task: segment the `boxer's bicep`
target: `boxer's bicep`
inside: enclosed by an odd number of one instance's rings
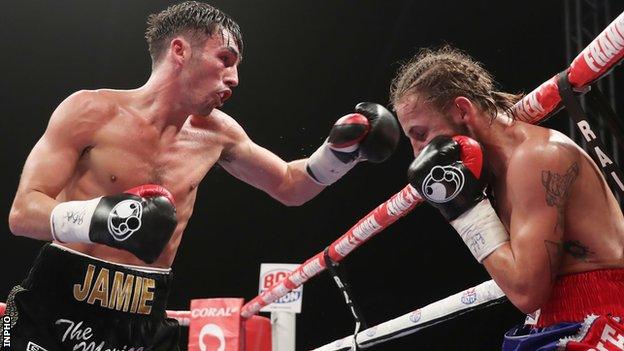
[[[289,205],[295,205],[305,202],[320,192],[324,187],[318,185],[311,180],[307,174],[304,160],[299,160],[287,162],[269,150],[252,141],[238,124],[228,127],[228,141],[219,160],[219,164],[229,173],[239,179],[267,193],[282,203]]]
[[[40,191],[52,197],[56,196],[62,189],[74,171],[77,162],[81,154],[92,142],[92,138],[96,130],[101,126],[96,116],[102,111],[95,111],[90,93],[76,93],[61,103],[53,113],[44,134],[34,146],[25,163],[21,178],[20,187],[23,182],[26,187]]]
[[[238,144],[227,153],[219,162],[230,174],[261,190],[269,190],[278,186],[287,171],[287,163],[273,153],[249,140]]]
[[[10,219],[12,231],[27,235],[35,235],[47,232],[50,211],[56,204],[55,198],[63,189],[74,172],[78,160],[84,148],[88,146],[97,124],[93,120],[93,111],[85,115],[85,108],[89,103],[85,94],[77,93],[66,99],[54,112],[44,133],[32,149],[24,165],[16,195],[11,210]]]
[[[532,167],[526,170],[527,174],[515,183],[512,200],[513,205],[510,223],[510,236],[512,249],[519,264],[528,268],[527,271],[533,275],[532,279],[542,279],[546,277],[549,282],[552,270],[556,268],[559,260],[557,253],[550,244],[561,240],[562,232],[556,229],[558,220],[557,212],[548,206],[545,201],[545,192],[540,180],[541,171]]]
[[[517,267],[522,268],[524,279],[543,288],[550,286],[556,276],[561,259],[561,255],[558,245],[562,237],[560,232],[553,230],[557,220],[555,215],[549,214],[547,209],[535,202],[519,206],[515,209],[511,219],[510,240],[511,247]]]
[[[219,164],[229,173],[239,179],[259,189],[264,190],[272,188],[276,186],[285,173],[287,166],[285,161],[252,141],[240,125],[228,116],[222,116],[223,124],[224,147],[219,160]]]
[[[513,184],[513,188],[507,190],[511,207],[511,213],[509,227],[510,240],[509,244],[503,245],[490,255],[484,262],[485,267],[513,303],[524,312],[529,313],[535,310],[547,299],[551,286],[551,267],[558,264],[557,257],[551,257],[551,249],[546,247],[546,242],[557,241],[556,234],[551,230],[556,218],[549,214],[540,202],[543,202],[543,192],[539,188],[539,179],[535,180],[531,173],[536,171],[531,165],[524,165],[521,179],[515,179],[511,175],[508,184]]]
[[[573,153],[565,146],[549,145],[532,157],[528,157],[523,168],[525,172],[514,172],[514,178],[511,182],[519,184],[518,191],[513,191],[513,212],[511,226],[512,246],[515,238],[519,245],[524,244],[521,250],[537,255],[548,262],[551,279],[557,275],[562,253],[560,248],[564,232],[565,210],[570,190],[578,175],[579,168]],[[539,264],[545,265],[546,261]]]

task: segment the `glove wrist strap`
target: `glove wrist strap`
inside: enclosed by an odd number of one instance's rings
[[[83,201],[73,201],[63,202],[54,207],[50,216],[50,224],[53,240],[65,243],[70,242],[92,243],[89,237],[89,231],[93,214],[101,198],[99,197],[94,199]]]
[[[509,240],[509,236],[507,232],[496,213],[489,200],[485,198],[472,208],[461,215],[450,223],[454,227],[479,263],[482,263],[485,258],[495,250]]]
[[[331,149],[327,141],[325,141],[308,159],[306,165],[307,172],[311,179],[318,184],[326,186],[334,183],[355,166],[358,161],[357,153],[342,153]],[[345,157],[338,157],[344,155]]]

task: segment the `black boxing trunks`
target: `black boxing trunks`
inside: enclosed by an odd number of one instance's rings
[[[121,265],[97,259],[54,244],[47,244],[42,249],[27,277],[21,284],[13,288],[8,297],[6,315],[10,320],[10,350],[43,351],[78,350],[112,351],[178,350],[179,326],[175,320],[167,318],[165,309],[172,282],[170,270]]]

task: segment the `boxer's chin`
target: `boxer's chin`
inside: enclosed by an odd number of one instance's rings
[[[210,115],[214,110],[216,108],[214,104],[207,104],[201,108],[197,114],[199,116],[205,117],[209,117]]]

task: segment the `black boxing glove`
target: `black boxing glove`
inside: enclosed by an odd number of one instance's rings
[[[397,147],[400,135],[400,130],[397,120],[390,111],[378,104],[367,102],[356,104],[355,113],[344,116],[337,120],[330,132],[329,136],[319,149],[311,155],[307,162],[306,169],[313,180],[322,185],[330,185],[339,179],[359,162],[367,160],[376,163],[382,162],[389,158]]]
[[[489,254],[509,240],[509,236],[489,201],[484,194],[486,183],[482,180],[483,162],[483,155],[481,147],[476,141],[465,136],[448,137],[444,136],[437,136],[424,148],[408,169],[408,179],[411,184],[428,203],[437,208],[456,230],[479,262],[483,261]]]
[[[156,185],[144,185],[127,190],[121,194],[100,197],[84,201],[69,201],[58,204],[53,210],[50,217],[52,235],[55,241],[66,242],[97,243],[128,251],[146,263],[153,263],[158,258],[170,239],[177,225],[176,212],[172,195],[163,187]]]

